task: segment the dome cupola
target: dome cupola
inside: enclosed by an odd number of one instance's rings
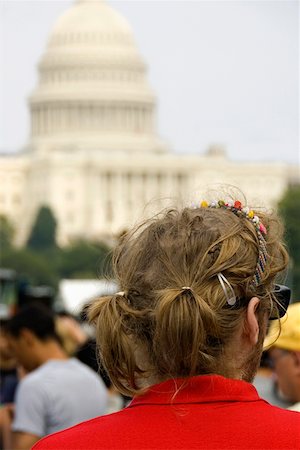
[[[76,141],[76,146],[101,150],[149,151],[160,152],[164,148],[155,135],[155,98],[146,78],[147,72],[146,66],[136,46],[132,30],[126,19],[103,0],[78,0],[56,22],[51,32],[45,52],[39,64],[39,83],[30,99],[32,126],[32,143],[34,148],[57,147],[71,148]]]

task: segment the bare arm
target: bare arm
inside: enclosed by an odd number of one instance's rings
[[[41,437],[33,434],[22,432],[13,432],[12,439],[12,444],[13,444],[12,448],[15,450],[30,450],[32,447]]]
[[[12,448],[12,433],[11,429],[12,419],[14,411],[14,405],[12,404],[6,404],[1,408],[0,413],[1,438],[2,442],[3,450],[8,450]]]

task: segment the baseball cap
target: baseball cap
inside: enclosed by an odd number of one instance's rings
[[[291,304],[288,308],[287,312],[281,319],[272,322],[264,342],[264,350],[268,350],[272,347],[276,347],[292,351],[300,351],[300,302]]]

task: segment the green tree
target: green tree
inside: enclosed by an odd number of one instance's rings
[[[3,215],[0,215],[0,251],[2,252],[12,247],[13,243],[14,229],[12,225],[9,221],[7,217]]]
[[[285,193],[279,204],[279,212],[285,223],[286,236],[286,240],[292,261],[292,266],[291,268],[292,272],[293,294],[294,299],[300,301],[300,185],[295,185],[290,187]]]
[[[48,285],[57,288],[59,279],[59,277],[55,270],[49,265],[46,257],[42,255],[25,248],[19,249],[12,248],[3,252],[1,259],[1,263],[4,267],[15,270],[20,278],[25,279],[32,285]]]
[[[30,235],[27,242],[27,247],[31,249],[36,251],[47,250],[51,249],[56,248],[56,229],[57,225],[56,220],[50,208],[46,206],[42,206],[38,212],[37,216]]]
[[[88,242],[84,240],[76,240],[67,247],[62,250],[61,265],[59,271],[60,275],[65,278],[98,278],[110,273],[110,248],[102,243]]]

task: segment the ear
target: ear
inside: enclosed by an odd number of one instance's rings
[[[248,304],[246,313],[245,322],[245,328],[244,332],[248,339],[250,344],[254,346],[258,342],[259,330],[259,326],[256,313],[260,301],[257,297],[253,297]]]
[[[31,346],[35,343],[36,339],[36,337],[32,331],[26,328],[23,328],[20,333],[20,336],[27,345]]]
[[[293,357],[294,362],[294,366],[300,376],[300,351],[292,351],[291,353]]]

